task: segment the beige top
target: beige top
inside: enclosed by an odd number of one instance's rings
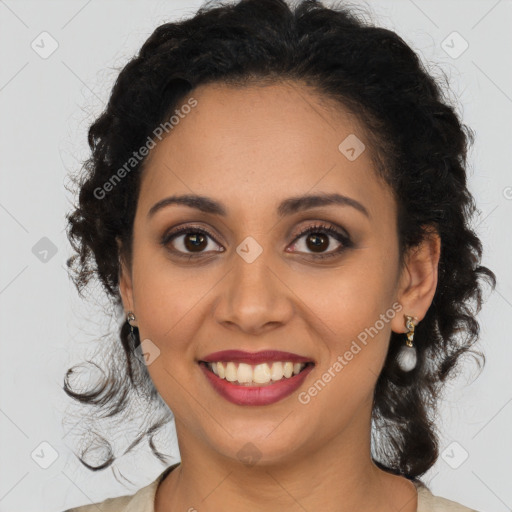
[[[66,510],[65,512],[154,512],[154,502],[157,488],[159,484],[167,475],[171,471],[180,464],[179,462],[167,468],[151,483],[132,495],[126,495],[114,498],[110,498],[95,504],[86,505]],[[420,483],[414,482],[418,492],[418,503],[417,512],[478,512],[453,501],[440,497],[434,496],[427,487]]]

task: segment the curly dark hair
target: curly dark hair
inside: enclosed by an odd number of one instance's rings
[[[462,122],[437,81],[426,69],[414,51],[393,31],[375,26],[353,6],[337,4],[328,7],[314,0],[304,0],[291,7],[283,0],[244,0],[203,5],[193,17],[159,26],[119,74],[104,112],[89,126],[88,139],[91,155],[73,179],[79,190],[78,206],[67,217],[69,239],[75,253],[68,261],[71,276],[81,295],[93,277],[100,281],[121,319],[123,314],[119,290],[120,255],[115,239],[122,240],[123,256],[131,263],[132,231],[144,158],[105,192],[105,185],[179,105],[196,86],[215,82],[239,87],[256,83],[277,83],[285,80],[305,85],[352,113],[365,127],[377,173],[388,183],[398,204],[397,225],[401,263],[407,250],[418,245],[432,228],[441,236],[438,284],[433,301],[414,335],[419,357],[416,368],[406,374],[397,367],[396,357],[404,336],[392,332],[386,361],[376,384],[372,417],[373,462],[384,470],[415,480],[433,466],[439,454],[436,410],[446,378],[454,374],[462,355],[469,352],[481,368],[486,358],[472,347],[478,340],[480,327],[476,317],[482,306],[482,277],[495,289],[496,275],[481,263],[482,245],[471,224],[477,206],[467,187],[467,150],[475,135]],[[110,367],[100,375],[94,389],[74,392],[70,383],[74,368],[67,370],[63,389],[70,396],[112,418],[125,410],[133,394],[144,392],[153,406],[162,402],[137,351],[140,344],[137,328],[131,337],[128,322],[122,321],[120,330],[122,370],[118,369],[119,357],[109,359]],[[129,450],[147,435],[153,452],[163,461],[164,457],[154,447],[153,436],[171,417],[169,410],[132,443]],[[110,466],[115,457],[110,449],[99,466],[84,462],[93,471]]]

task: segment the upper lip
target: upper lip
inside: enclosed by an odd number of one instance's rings
[[[310,358],[289,352],[270,350],[265,350],[257,352],[248,352],[240,350],[225,350],[208,354],[199,361],[212,362],[237,362],[256,365],[270,361],[275,361],[301,363],[315,362]]]

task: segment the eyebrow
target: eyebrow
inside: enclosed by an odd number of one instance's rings
[[[288,198],[282,201],[277,208],[277,213],[279,217],[291,215],[300,211],[307,210],[315,207],[331,205],[349,206],[357,210],[370,219],[371,217],[369,211],[361,203],[354,199],[337,193],[323,194],[297,196]],[[183,205],[203,211],[201,212],[227,217],[227,210],[222,204],[209,197],[191,194],[186,195],[172,196],[163,199],[154,204],[150,209],[148,213],[148,217],[152,216],[158,211],[167,206],[176,204]]]

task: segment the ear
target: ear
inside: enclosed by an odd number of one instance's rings
[[[135,313],[134,309],[133,292],[131,273],[128,265],[124,257],[122,244],[120,239],[116,238],[118,249],[119,273],[119,289],[124,309],[126,313],[129,311]],[[136,325],[136,320],[131,324]]]
[[[429,228],[423,240],[418,246],[411,248],[406,256],[404,266],[402,270],[397,291],[397,299],[403,307],[402,311],[391,320],[391,327],[394,332],[401,333],[407,332],[404,315],[409,315],[415,317],[413,322],[416,326],[425,316],[432,302],[437,287],[438,277],[438,265],[440,257],[441,241],[439,234],[434,228]]]

